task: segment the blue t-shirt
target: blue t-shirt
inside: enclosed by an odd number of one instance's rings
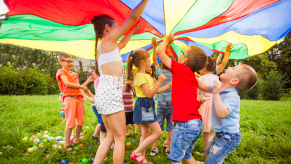
[[[222,132],[222,131],[230,133],[238,133],[239,131],[239,126],[240,128],[239,122],[240,118],[239,114],[240,110],[240,97],[238,94],[238,93],[237,89],[233,88],[229,88],[220,92],[220,96],[223,103],[230,112],[228,116],[227,117],[223,119],[219,119],[216,114],[215,111],[214,107],[214,103],[213,102],[212,111],[213,131],[216,132]],[[209,88],[210,92],[212,92],[214,88],[214,84],[210,85],[209,84]]]
[[[166,85],[172,81],[172,74],[169,70],[165,69],[163,69],[158,65],[156,68],[156,72],[157,76],[161,76],[159,75],[164,74],[167,78],[161,85],[160,87],[162,87]],[[160,101],[172,101],[172,87],[169,88],[169,89],[162,93],[158,94],[156,94],[155,99],[155,100]]]

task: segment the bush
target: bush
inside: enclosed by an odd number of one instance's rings
[[[59,92],[58,86],[56,82],[56,80],[52,79],[49,75],[45,74],[44,74],[40,71],[32,68],[26,69],[19,71],[16,70],[8,67],[4,67],[0,68],[0,94],[3,95],[35,95],[42,94],[40,95],[54,94]]]
[[[266,74],[266,79],[262,81],[261,87],[261,91],[262,97],[264,100],[280,100],[280,98],[285,94],[283,94],[285,90],[284,87],[284,85],[288,82],[284,79],[285,75],[283,75],[279,74],[279,72],[275,70],[271,70],[267,76]]]
[[[241,99],[248,99],[255,100],[259,99],[261,87],[261,83],[262,79],[259,79],[257,83],[251,90],[244,92],[239,93]]]

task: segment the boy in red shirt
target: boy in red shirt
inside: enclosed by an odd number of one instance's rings
[[[201,134],[202,130],[202,118],[198,111],[200,103],[197,99],[197,95],[198,81],[194,73],[204,68],[206,64],[207,60],[207,55],[203,50],[196,46],[191,46],[186,49],[184,53],[179,56],[178,61],[172,60],[165,54],[166,46],[174,41],[174,37],[173,34],[169,34],[164,40],[161,45],[157,50],[157,55],[161,60],[170,70],[173,76],[172,81],[172,96],[173,114],[172,119],[176,124],[176,125],[173,131],[170,154],[168,157],[173,163],[182,163],[183,158],[187,164],[197,163],[196,161],[192,156],[192,150],[195,143]]]
[[[70,137],[72,132],[72,128],[76,127],[74,141],[73,139],[73,143],[82,146],[82,144],[78,141],[81,130],[84,123],[84,117],[85,113],[84,106],[84,101],[82,95],[81,97],[80,89],[88,90],[87,89],[87,87],[79,84],[79,77],[77,73],[73,72],[70,71],[73,65],[72,57],[68,54],[63,52],[59,54],[59,62],[62,67],[62,69],[57,70],[56,78],[61,91],[63,94],[64,105],[66,125],[65,134],[65,143],[64,147],[68,150],[67,151],[75,153],[76,151],[73,150],[71,145],[70,144]],[[77,120],[77,127],[75,121],[75,120],[76,118]]]

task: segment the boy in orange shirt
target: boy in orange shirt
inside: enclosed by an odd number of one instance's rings
[[[82,146],[82,142],[81,144],[78,139],[84,123],[84,117],[85,113],[84,106],[84,101],[82,96],[80,92],[80,88],[81,89],[87,90],[87,87],[79,84],[79,77],[77,73],[73,72],[70,71],[73,65],[72,57],[68,54],[63,52],[59,54],[59,62],[62,67],[62,69],[57,70],[56,78],[61,91],[63,94],[64,105],[66,125],[65,134],[65,143],[64,147],[66,148],[68,152],[70,152],[77,153],[75,152],[70,144],[70,139],[72,131],[72,129],[76,126],[75,134],[75,136],[73,142],[75,144]],[[75,121],[75,120],[76,118],[77,120],[77,127]]]

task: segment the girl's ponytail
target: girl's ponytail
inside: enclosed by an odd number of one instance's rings
[[[95,69],[94,70],[97,75],[100,76],[100,73],[98,68],[97,55],[98,49],[97,49],[99,37],[98,37],[96,33],[95,46]]]
[[[132,62],[133,52],[132,50],[130,55],[128,55],[127,60],[126,75],[126,80],[129,81],[131,80],[132,76],[132,71],[133,63]]]

